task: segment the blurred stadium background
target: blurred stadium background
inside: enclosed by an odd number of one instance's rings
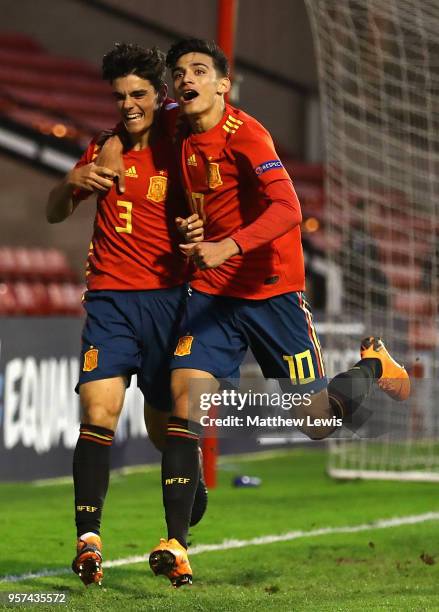
[[[279,2],[275,12],[263,2],[249,0],[238,3],[195,0],[191,2],[125,1],[40,0],[34,1],[4,2],[0,42],[0,132],[3,223],[0,229],[0,259],[1,371],[3,383],[3,415],[0,448],[6,459],[0,462],[0,479],[12,480],[69,473],[71,449],[75,442],[78,401],[71,388],[78,368],[77,352],[82,321],[81,294],[84,288],[84,265],[94,217],[94,204],[82,205],[66,223],[50,227],[43,218],[47,193],[58,177],[70,169],[94,134],[114,124],[117,118],[107,84],[100,80],[100,60],[115,41],[126,40],[165,49],[182,35],[216,38],[220,27],[227,45],[233,41],[226,10],[235,5],[234,102],[262,121],[272,133],[284,162],[293,177],[305,211],[304,233],[308,256],[309,280],[308,291],[316,309],[324,312],[327,291],[331,302],[341,302],[337,292],[342,277],[337,266],[324,261],[325,248],[322,149],[316,64],[308,15],[303,1]],[[131,387],[114,457],[115,464],[139,462],[145,457],[140,395]],[[146,459],[158,459],[147,445]],[[221,10],[225,11],[225,20],[218,20]]]
[[[431,480],[439,479],[437,386],[438,352],[438,189],[439,5],[437,0],[387,0],[277,0],[272,4],[259,0],[238,0],[236,7],[233,103],[255,116],[270,130],[301,199],[304,214],[303,231],[308,283],[307,293],[314,310],[330,375],[358,360],[359,339],[368,334],[382,335],[398,358],[406,364],[415,380],[413,397],[404,406],[389,405],[376,395],[369,401],[378,416],[330,441],[326,464],[332,477]],[[80,297],[84,287],[83,269],[94,216],[94,205],[82,204],[67,223],[49,226],[44,219],[45,198],[57,178],[72,166],[93,134],[114,124],[116,117],[106,84],[100,82],[100,59],[115,41],[131,41],[164,49],[182,35],[217,38],[219,9],[223,3],[212,0],[3,0],[0,33],[0,167],[2,220],[0,234],[0,480],[29,480],[68,474],[77,433],[78,403],[74,393],[82,317]],[[157,461],[157,456],[144,438],[141,395],[132,387],[128,395],[113,457],[114,467]],[[231,440],[222,451],[254,450],[263,446],[255,440],[245,447]],[[306,443],[296,433],[291,440],[281,439],[275,444]],[[256,370],[250,355],[243,371],[251,376]]]

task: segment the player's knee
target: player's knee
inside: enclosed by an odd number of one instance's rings
[[[300,406],[296,407],[296,412],[298,416],[306,417],[306,421],[319,419],[324,421],[323,425],[329,425],[329,422],[325,422],[333,417],[333,412],[329,400],[328,394],[326,389],[324,389],[314,394],[310,394],[310,399],[307,403],[303,402]]]
[[[208,396],[217,391],[219,385],[217,380],[208,372],[191,369],[177,369],[172,371],[171,382],[171,390],[173,402],[172,415],[178,417],[193,420],[198,422],[202,414],[201,407],[201,398],[206,395]]]
[[[173,405],[172,414],[181,418],[188,418],[189,414],[189,376],[185,375],[185,371],[181,370],[176,370],[172,372],[171,383],[171,392]]]
[[[303,421],[303,425],[300,429],[309,439],[318,441],[325,439],[335,431],[338,425],[338,421],[334,416],[328,397],[327,390],[323,390],[311,396],[311,403],[301,406],[298,411]]]
[[[116,429],[119,416],[122,409],[125,393],[126,381],[121,377],[106,379],[88,382],[80,386],[81,421],[86,424],[92,424],[114,430]]]
[[[82,422],[86,424],[93,424],[115,430],[119,418],[120,410],[116,405],[109,406],[98,403],[94,403],[82,407]]]
[[[92,424],[110,429],[115,430],[122,407],[116,398],[112,399],[106,398],[105,403],[96,398],[94,399],[89,398],[86,400],[81,402],[81,421],[86,424]]]

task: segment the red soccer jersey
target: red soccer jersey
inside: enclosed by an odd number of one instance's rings
[[[253,299],[261,299],[292,291],[304,290],[304,265],[300,231],[300,206],[288,175],[278,158],[271,136],[259,122],[242,111],[227,105],[223,118],[215,127],[204,133],[190,134],[182,129],[180,146],[182,177],[193,210],[202,214],[205,220],[205,240],[218,241],[228,237],[233,237],[241,249],[242,254],[234,256],[215,269],[197,270],[191,283],[194,288],[207,293]],[[290,195],[285,203],[287,208],[286,213],[295,215],[295,226],[284,234],[256,248],[252,248],[251,240],[244,228],[259,218],[269,208],[271,201],[267,192],[273,187],[272,183],[282,186],[287,185]]]
[[[118,195],[115,185],[104,196],[97,199],[97,208],[86,271],[88,289],[129,290],[144,290],[172,287],[187,281],[187,262],[178,250],[179,237],[175,223],[175,216],[187,216],[187,205],[180,187],[179,174],[175,158],[175,150],[171,140],[161,137],[148,148],[138,151],[130,150],[123,154],[126,180],[126,192]],[[94,160],[98,154],[99,148],[93,140],[76,166],[84,165]],[[77,199],[85,199],[87,192],[76,193]]]

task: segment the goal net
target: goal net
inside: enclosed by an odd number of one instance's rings
[[[438,338],[437,323],[438,270],[439,142],[439,0],[305,0],[311,23],[318,65],[322,118],[326,157],[326,210],[325,229],[327,257],[339,266],[343,280],[343,300],[339,320],[363,323],[364,335],[381,335],[398,359],[425,378],[415,381],[412,399],[402,404],[387,402],[379,392],[373,398],[374,417],[348,439],[330,442],[329,472],[336,477],[422,478],[439,479],[438,439],[439,423],[435,379]],[[337,323],[332,313],[326,324],[325,348],[329,351],[351,351],[359,346],[360,339],[331,333],[331,322]]]

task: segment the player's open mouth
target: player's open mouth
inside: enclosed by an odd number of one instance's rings
[[[129,123],[133,123],[134,122],[139,121],[143,118],[143,114],[141,113],[135,113],[131,114],[125,115],[125,121]]]
[[[197,91],[193,90],[187,90],[183,92],[182,97],[185,102],[189,102],[191,101],[199,95]]]

